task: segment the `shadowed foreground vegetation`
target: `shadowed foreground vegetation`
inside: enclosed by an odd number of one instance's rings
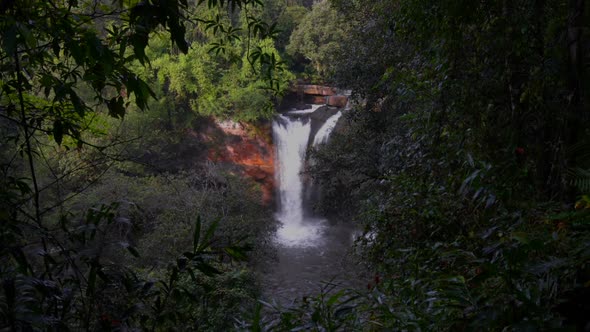
[[[590,8],[585,0],[447,1],[419,0],[395,1],[308,1],[256,0],[162,1],[11,0],[1,2],[0,102],[0,330],[45,330],[260,330],[366,331],[399,330],[453,331],[588,330],[590,306],[590,144],[589,140]],[[271,236],[276,226],[269,207],[261,204],[260,189],[234,169],[205,162],[209,145],[197,136],[211,117],[254,123],[269,120],[291,81],[296,78],[352,90],[354,102],[327,145],[314,150],[308,172],[321,187],[320,211],[354,222],[364,233],[356,242],[357,268],[371,271],[366,289],[338,290],[328,283],[319,294],[298,300],[293,308],[278,308],[258,300],[260,288],[252,266],[272,253]]]

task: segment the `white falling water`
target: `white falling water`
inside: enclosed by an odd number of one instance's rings
[[[273,134],[277,152],[277,181],[279,185],[279,196],[280,200],[277,218],[282,224],[277,233],[277,239],[280,244],[288,246],[312,246],[320,236],[321,229],[319,225],[305,224],[303,214],[303,202],[302,198],[303,186],[301,175],[311,128],[311,121],[304,119],[292,118],[282,115],[273,123]]]
[[[317,146],[318,144],[322,144],[327,142],[329,137],[331,133],[334,129],[338,120],[341,116],[343,114],[339,111],[326,120],[326,121],[318,131],[315,136],[313,146]]]
[[[308,247],[318,245],[322,234],[324,220],[315,218],[305,218],[303,212],[303,180],[301,174],[306,156],[306,152],[311,132],[311,119],[304,117],[279,115],[273,123],[273,136],[277,151],[276,173],[279,192],[279,207],[276,217],[282,224],[277,233],[277,240],[282,246],[296,247]],[[313,105],[312,109],[288,112],[289,115],[310,114],[323,105]],[[321,134],[326,140],[337,121],[337,117],[327,130],[325,124],[320,130],[324,129]]]

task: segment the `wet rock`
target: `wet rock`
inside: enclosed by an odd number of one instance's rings
[[[302,98],[305,103],[312,104],[325,104],[327,98],[324,96],[318,96],[306,95]]]
[[[337,113],[339,109],[334,107],[324,106],[319,108],[314,112],[310,114],[311,124],[311,138],[309,142],[310,146],[311,146],[318,131],[328,119]]]
[[[331,87],[326,86],[314,85],[304,85],[300,87],[303,93],[303,94],[310,95],[327,96],[331,96],[336,94],[336,89]]]
[[[348,98],[346,96],[342,95],[333,95],[335,96],[330,96],[326,98],[326,102],[325,103],[330,106],[339,107],[344,107],[346,106],[348,102]]]

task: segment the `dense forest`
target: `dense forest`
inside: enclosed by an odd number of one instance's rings
[[[0,331],[138,330],[351,331],[413,330],[483,331],[590,331],[590,6],[583,0],[492,0],[488,1],[380,0],[3,0],[0,4],[1,53],[0,58]],[[260,184],[232,165],[212,161],[209,152],[221,143],[210,130],[217,121],[234,121],[257,136],[271,121],[297,82],[327,85],[351,91],[350,103],[328,143],[311,149],[305,173],[321,190],[315,210],[352,224],[361,232],[350,251],[352,270],[362,270],[361,288],[324,287],[285,306],[263,300],[259,263],[273,258],[273,235],[279,226]]]

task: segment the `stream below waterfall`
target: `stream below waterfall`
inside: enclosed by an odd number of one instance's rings
[[[276,256],[264,273],[264,298],[269,301],[275,301],[280,304],[287,305],[304,296],[318,294],[327,282],[344,286],[352,286],[354,270],[349,261],[349,255],[353,242],[353,229],[349,224],[314,215],[313,210],[313,192],[317,190],[311,180],[302,174],[307,161],[307,152],[309,148],[326,143],[341,114],[339,110],[320,121],[311,116],[323,105],[313,105],[309,110],[294,110],[278,115],[273,122],[273,138],[276,148],[277,210],[275,215],[280,224],[275,237]]]

